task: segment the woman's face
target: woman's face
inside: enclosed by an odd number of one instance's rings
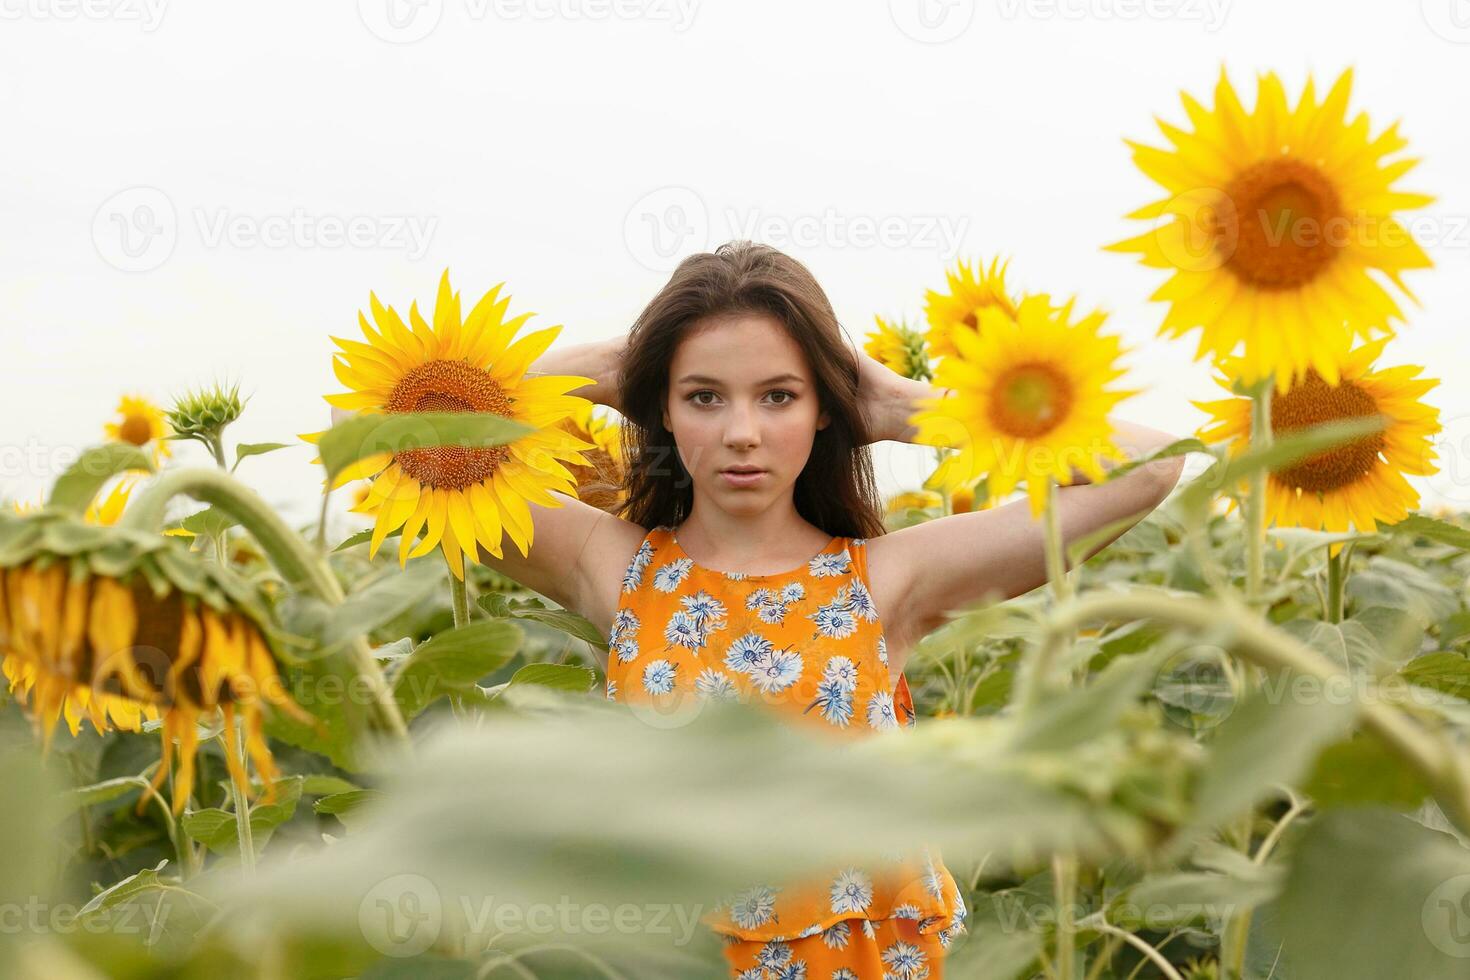
[[[672,359],[663,422],[674,435],[681,462],[693,478],[696,497],[702,494],[723,510],[739,513],[757,513],[790,493],[811,452],[816,430],[829,425],[828,415],[819,409],[817,388],[802,350],[776,319],[766,314],[742,313],[701,320],[681,341]],[[730,473],[731,468],[753,470],[744,478]]]

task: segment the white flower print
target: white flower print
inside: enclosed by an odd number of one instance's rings
[[[746,601],[746,609],[754,611],[765,605],[769,604],[776,601],[774,592],[767,588],[757,588],[748,595]]]
[[[749,632],[736,639],[729,648],[725,660],[726,666],[735,671],[750,673],[767,660],[773,649],[772,642],[757,633]]]
[[[757,614],[763,622],[773,625],[779,625],[784,621],[787,609],[785,604],[777,603],[771,603],[761,607]]]
[[[783,622],[790,605],[805,596],[805,588],[798,582],[793,582],[781,588],[779,593],[767,588],[757,588],[747,597],[746,608],[757,611],[758,616],[763,622],[775,625]]]
[[[837,554],[821,554],[811,559],[808,564],[808,570],[811,575],[818,578],[847,574],[850,569],[849,552],[845,549]]]
[[[865,919],[861,920],[861,925],[865,935],[868,938],[876,938],[876,930],[871,920]]]
[[[641,585],[643,573],[651,560],[654,550],[652,543],[645,539],[640,546],[624,575],[622,585],[623,592],[632,592]]]
[[[683,646],[693,650],[703,645],[704,637],[692,618],[685,611],[675,611],[665,624],[664,637],[667,643],[674,645]]]
[[[661,565],[654,573],[653,588],[666,593],[674,591],[687,575],[692,567],[692,560],[687,558],[680,558]]]
[[[636,640],[629,638],[623,638],[613,643],[612,649],[616,651],[620,663],[627,663],[635,659],[639,653],[639,647]]]
[[[723,572],[724,576],[728,579],[734,581],[745,581],[750,573]]]
[[[866,716],[868,725],[872,728],[879,731],[886,731],[896,729],[898,724],[894,711],[894,706],[892,694],[880,691],[874,693],[868,703]]]
[[[884,949],[881,955],[887,970],[885,976],[890,976],[895,980],[922,980],[930,975],[926,962],[926,956],[918,946],[902,941],[898,941]]]
[[[860,980],[859,975],[854,971],[848,968],[842,967],[833,972],[831,980]]]
[[[663,659],[653,661],[646,665],[643,674],[643,685],[646,691],[651,694],[666,694],[673,690],[675,679],[675,665]]]
[[[764,969],[759,966],[756,966],[749,969],[741,971],[735,975],[735,980],[765,980],[766,974]],[[727,937],[738,942],[740,937]]]
[[[808,974],[806,962],[802,960],[798,960],[767,974],[774,980],[807,980]]]
[[[757,885],[739,894],[733,901],[730,912],[731,920],[742,929],[752,929],[760,927],[771,920],[774,914],[777,888],[766,885]]]
[[[608,680],[606,686],[606,698],[610,701],[616,701],[617,685],[616,681]]]
[[[776,970],[790,963],[793,955],[791,948],[785,941],[777,940],[767,941],[757,952],[756,957],[758,963],[767,970]]]
[[[877,620],[878,614],[870,594],[865,585],[859,580],[854,579],[850,584],[849,601],[849,610],[869,623]]]
[[[903,904],[892,907],[891,917],[898,918],[917,920],[921,917],[921,911],[916,905],[910,904]]]
[[[711,667],[707,667],[696,680],[695,685],[696,692],[710,700],[721,701],[735,701],[738,697],[738,691],[732,679],[726,674]]]
[[[712,597],[707,591],[701,590],[690,596],[682,596],[680,600],[685,612],[690,616],[699,630],[706,635],[716,630],[723,629],[726,616],[726,609],[723,603]]]
[[[780,591],[779,598],[780,601],[788,604],[804,598],[806,594],[804,586],[799,582],[792,582],[782,587]]]
[[[824,671],[824,679],[834,681],[845,690],[850,691],[855,690],[857,683],[857,670],[850,658],[843,656],[832,656],[828,661]]]
[[[814,925],[802,930],[795,938],[800,939],[807,938],[818,934],[824,931],[823,927],[819,925]]]
[[[819,683],[817,697],[805,710],[810,711],[812,707],[820,707],[823,718],[830,723],[845,728],[851,720],[853,709],[853,701],[852,690],[837,679],[829,677]]]
[[[881,663],[885,666],[889,666],[889,659],[886,641],[886,637],[880,635],[878,642],[878,656]]]
[[[610,643],[614,643],[631,633],[635,633],[642,625],[634,610],[623,608],[616,612],[609,637]]]
[[[856,631],[856,621],[847,607],[846,589],[840,589],[832,601],[819,607],[817,611],[808,615],[816,624],[818,634],[832,638],[845,638]]]
[[[925,852],[925,874],[924,879],[926,889],[934,899],[943,899],[943,877],[926,847]]]
[[[871,879],[860,870],[850,867],[838,875],[833,881],[830,888],[830,908],[833,913],[861,913],[871,904],[873,896],[873,885]]]
[[[750,671],[754,685],[764,693],[776,693],[789,687],[799,679],[803,669],[803,662],[800,654],[792,650],[772,651],[765,661]]]
[[[845,949],[850,942],[851,934],[851,929],[847,921],[839,921],[824,931],[822,936],[823,942],[829,949]]]

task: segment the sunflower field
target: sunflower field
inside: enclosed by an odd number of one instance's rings
[[[922,323],[878,318],[865,350],[896,373],[942,388],[910,420],[936,460],[927,480],[887,501],[889,529],[993,507],[1018,491],[1047,532],[1048,588],[963,610],[921,643],[906,669],[922,718],[913,730],[834,751],[759,713],[712,702],[672,714],[608,702],[597,665],[609,637],[484,563],[536,545],[531,504],[558,507],[557,491],[616,513],[625,463],[617,420],[569,393],[592,379],[535,371],[561,327],[529,330],[500,285],[466,306],[444,273],[428,315],[371,298],[355,338],[333,337],[333,426],[304,434],[322,470],[321,519],[294,527],[242,481],[253,459],[300,443],[233,443],[227,431],[249,408],[234,386],[206,385],[159,406],[133,394],[45,499],[0,508],[0,835],[0,975],[7,977],[715,978],[724,976],[718,939],[697,920],[744,883],[933,840],[963,887],[963,925],[950,940],[947,975],[1015,980],[1464,979],[1470,970],[1470,533],[1458,514],[1423,507],[1410,478],[1436,474],[1441,423],[1425,367],[1394,362],[1392,340],[1414,298],[1404,274],[1432,266],[1397,217],[1432,201],[1397,185],[1413,165],[1402,136],[1350,113],[1351,73],[1290,99],[1275,74],[1261,75],[1250,109],[1223,71],[1209,105],[1185,93],[1183,127],[1159,121],[1167,146],[1128,144],[1161,195],[1127,215],[1150,229],[1105,247],[1160,271],[1161,343],[1190,338],[1218,372],[1219,392],[1200,392],[1206,424],[1154,458],[1190,455],[1208,465],[1094,558],[1089,540],[1063,540],[1055,501],[1075,470],[1100,483],[1144,464],[1111,444],[1106,417],[1129,398],[1121,340],[1075,299],[1018,289],[1009,263],[960,261],[925,298]],[[351,493],[359,531],[329,539],[331,494]],[[202,443],[216,466],[179,466],[176,442]],[[774,950],[760,977],[795,977]]]

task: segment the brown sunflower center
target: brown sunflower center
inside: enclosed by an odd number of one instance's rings
[[[1033,362],[1018,365],[1005,371],[996,382],[989,406],[989,418],[996,429],[1006,435],[1019,438],[1033,438],[1041,436],[1055,428],[1067,415],[1073,401],[1072,383],[1050,363]]]
[[[1272,394],[1272,433],[1283,434],[1333,421],[1371,416],[1378,413],[1378,406],[1371,394],[1351,381],[1344,380],[1338,387],[1329,386],[1313,369],[1284,395]],[[1308,492],[1328,492],[1353,484],[1367,474],[1377,462],[1385,444],[1384,432],[1379,431],[1321,453],[1306,457],[1297,463],[1273,473],[1274,478],[1288,486]]]
[[[434,360],[415,367],[404,376],[395,388],[385,408],[390,413],[431,412],[465,412],[488,413],[511,417],[513,401],[487,372],[461,360]],[[475,447],[441,446],[408,450],[395,454],[395,460],[404,472],[426,486],[435,488],[462,489],[487,479],[510,456],[507,446]]]
[[[1221,210],[1215,222],[1216,246],[1225,257],[1225,264],[1235,275],[1259,289],[1293,289],[1316,278],[1332,261],[1341,246],[1345,220],[1336,188],[1315,166],[1285,157],[1259,162],[1237,175],[1225,189],[1230,203]]]
[[[978,329],[978,314],[975,310],[963,316],[961,320],[963,324],[971,329]]]
[[[152,429],[148,419],[137,415],[130,415],[125,417],[119,426],[119,437],[123,441],[139,447],[146,445],[152,439]]]

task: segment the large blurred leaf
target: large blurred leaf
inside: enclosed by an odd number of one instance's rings
[[[1428,538],[1433,541],[1463,550],[1470,550],[1470,529],[1419,513],[1415,513],[1394,524],[1381,526],[1382,531],[1393,534],[1420,535]]]
[[[217,808],[206,808],[185,813],[181,821],[184,830],[191,837],[204,843],[216,854],[239,855],[239,839],[236,814]],[[266,845],[276,827],[292,817],[301,794],[303,777],[297,775],[275,782],[276,800],[268,804],[258,803],[250,807],[250,825],[253,847],[257,853]]]
[[[470,447],[501,445],[511,442],[534,430],[519,422],[489,413],[426,412],[420,413],[357,415],[332,427],[321,436],[318,445],[321,461],[331,479],[351,464],[369,456],[444,445]]]
[[[417,562],[402,570],[389,570],[365,587],[355,590],[333,611],[322,629],[320,639],[325,650],[330,651],[374,630],[411,608],[432,591],[444,584],[447,574],[443,563]]]
[[[1406,810],[1419,805],[1429,793],[1429,789],[1415,771],[1403,764],[1402,757],[1392,751],[1374,734],[1363,732],[1350,739],[1329,745],[1319,756],[1303,785],[1303,790],[1320,806],[1380,804]]]
[[[47,505],[82,514],[106,482],[118,474],[130,471],[154,472],[155,468],[150,458],[138,447],[123,442],[111,442],[86,449],[72,465],[56,479]]]
[[[1297,847],[1279,905],[1279,924],[1292,965],[1292,980],[1383,980],[1390,977],[1417,980],[1464,980],[1470,968],[1470,852],[1449,835],[1431,831],[1399,814],[1377,809],[1329,810],[1312,821]]]

